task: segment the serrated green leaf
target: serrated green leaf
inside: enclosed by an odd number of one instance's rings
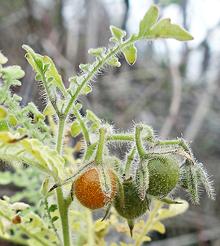
[[[179,26],[175,24],[172,24],[170,19],[168,17],[167,19],[163,19],[159,21],[156,25],[154,25],[146,35],[146,38],[170,38],[175,39],[181,41],[185,41],[192,40],[193,38],[191,34],[184,29]]]
[[[5,119],[7,116],[7,109],[4,107],[0,105],[0,120]]]
[[[89,145],[87,148],[86,154],[84,158],[85,160],[89,160],[93,155],[94,154],[96,149],[97,143],[92,143],[94,144]]]
[[[155,23],[156,23],[159,16],[159,11],[156,5],[152,5],[147,12],[141,21],[139,27],[139,32],[138,36],[141,37],[145,36],[146,34]]]
[[[131,45],[127,47],[127,48],[123,50],[123,53],[127,62],[129,65],[133,65],[136,61],[137,57],[137,50],[134,44]]]
[[[148,236],[144,236],[142,240],[144,242],[150,242],[151,240],[152,239]]]
[[[89,85],[85,86],[85,87],[82,92],[83,95],[86,95],[92,92],[92,87]]]
[[[78,136],[81,132],[81,127],[78,121],[76,120],[72,123],[71,128],[71,136],[74,137]]]
[[[15,127],[16,126],[18,122],[16,117],[14,115],[10,114],[9,113],[8,120],[9,125]]]
[[[94,49],[94,48],[88,50],[88,52],[91,56],[92,55],[96,57],[100,57],[101,56],[105,53],[106,49],[105,47],[101,47],[97,48]]]
[[[11,163],[16,162],[23,162],[31,166],[34,166],[44,172],[54,177],[63,179],[65,175],[63,169],[64,161],[62,157],[55,151],[46,146],[36,139],[29,139],[27,138],[19,140],[21,136],[17,135],[12,135],[11,133],[3,131],[5,132],[0,132],[0,159],[7,161]]]
[[[0,131],[8,131],[9,129],[8,124],[6,120],[0,120]]]
[[[22,48],[27,52],[25,56],[27,60],[34,70],[35,72],[41,74],[41,73],[42,72],[38,66],[42,66],[39,64],[39,60],[42,60],[43,58],[44,57],[39,54],[35,53],[33,49],[27,45],[22,45]]]
[[[58,220],[60,218],[58,216],[54,216],[52,219],[52,222],[54,222]]]
[[[126,32],[123,30],[115,26],[111,25],[110,28],[111,33],[113,37],[116,40],[120,42],[121,42],[126,35]]]
[[[0,172],[0,184],[3,185],[7,185],[11,183],[12,179],[11,173],[8,171],[4,171],[6,172]]]
[[[7,81],[12,81],[14,82],[13,85],[21,85],[20,81],[17,80],[20,79],[24,77],[25,73],[21,68],[20,66],[7,66],[9,67],[5,67],[0,70],[0,71],[2,74],[2,78]]]
[[[47,56],[45,56],[44,55],[43,60],[44,63],[49,65],[49,66],[45,73],[47,79],[52,78],[51,83],[54,83],[60,90],[63,94],[64,96],[66,93],[66,91],[61,77],[57,70],[55,65],[51,58]]]
[[[75,106],[76,110],[78,111],[82,109],[82,104],[81,103],[77,103]]]
[[[90,64],[80,64],[79,67],[82,71],[87,72],[89,72],[90,68]]]
[[[49,208],[49,212],[53,212],[57,210],[58,208],[59,207],[55,204],[52,204]]]
[[[87,109],[86,112],[86,116],[87,120],[92,121],[90,122],[95,123],[99,125],[100,125],[101,121],[91,110]]]
[[[43,56],[39,54],[35,53],[33,49],[26,45],[22,45],[23,49],[25,49],[27,53],[26,54],[25,56],[29,63],[37,74],[36,80],[44,80],[42,76],[43,73],[44,75],[47,83],[51,84],[58,88],[63,94],[64,95],[66,95],[66,90],[61,77],[57,70],[55,65],[51,58],[47,56]]]
[[[164,225],[159,221],[157,221],[157,222],[153,224],[152,229],[153,230],[158,232],[162,234],[164,234],[166,230]]]
[[[48,116],[49,115],[50,116],[55,115],[55,111],[53,107],[49,101],[48,103],[44,109],[43,111],[43,115]]]
[[[113,58],[109,59],[107,63],[108,63],[108,65],[115,67],[120,67],[121,65],[121,64],[118,59],[117,57],[111,57]]]
[[[48,193],[49,187],[49,177],[46,177],[43,181],[41,186],[40,193],[46,197]]]

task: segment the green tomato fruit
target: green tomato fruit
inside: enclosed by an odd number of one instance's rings
[[[125,180],[122,185],[123,187],[124,193],[123,197],[118,191],[114,200],[114,206],[117,212],[123,217],[129,220],[132,220],[142,215],[147,211],[149,204],[147,197],[143,200],[140,199],[138,195],[138,191],[136,186],[134,182],[130,179],[129,180]]]
[[[168,195],[176,186],[179,179],[180,173],[180,168],[177,160],[172,156],[157,155],[150,159],[148,163],[149,175],[149,187],[147,191],[147,194],[154,196],[158,196],[163,197]]]

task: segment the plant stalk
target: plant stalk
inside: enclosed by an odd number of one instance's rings
[[[143,130],[143,126],[141,125],[136,125],[135,132],[135,137],[136,147],[139,155],[142,160],[145,156],[146,158],[146,152],[142,144],[141,135],[141,131]]]
[[[69,226],[68,215],[68,208],[69,204],[67,204],[63,194],[63,192],[61,187],[58,187],[56,190],[57,200],[60,217],[62,227],[63,241],[64,246],[69,246],[71,245],[70,238]],[[57,139],[56,148],[57,152],[61,154],[62,150],[63,136],[64,135],[65,121],[66,119],[62,117],[59,117],[59,123]]]
[[[105,136],[106,130],[103,126],[101,129],[100,127],[99,133],[100,133],[99,137],[99,141],[97,150],[95,159],[96,163],[96,164],[100,165],[98,164],[102,164],[103,158],[103,150],[104,150]]]

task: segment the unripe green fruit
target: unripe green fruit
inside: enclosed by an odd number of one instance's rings
[[[149,175],[149,187],[146,193],[154,196],[165,196],[169,194],[176,186],[179,179],[180,173],[180,168],[177,160],[172,156],[156,155],[158,156],[153,157],[153,159],[150,159],[148,163]]]
[[[138,191],[136,186],[134,182],[130,179],[123,182],[124,196],[124,200],[119,191],[118,193],[117,193],[114,201],[114,205],[117,212],[123,217],[129,220],[132,220],[142,215],[147,211],[148,207],[148,203],[147,197],[143,200],[140,199],[138,195]]]

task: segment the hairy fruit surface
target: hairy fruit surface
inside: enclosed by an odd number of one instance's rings
[[[149,170],[149,187],[147,191],[148,194],[155,196],[165,196],[169,194],[176,186],[179,179],[180,172],[180,168],[178,163],[176,159],[174,157],[170,156],[159,155],[154,157],[154,158],[149,160],[148,166]]]
[[[114,201],[114,205],[117,212],[123,217],[129,220],[131,220],[139,217],[145,213],[147,211],[149,203],[147,199],[147,197],[143,200],[140,199],[138,195],[138,191],[136,186],[134,182],[130,179],[129,180],[125,180],[122,185],[123,185],[124,195],[124,200],[123,197],[119,194],[121,193],[117,193]]]
[[[79,176],[73,184],[73,187],[74,193],[80,203],[84,206],[90,209],[96,209],[104,207],[106,203],[107,203],[112,200],[116,193],[116,177],[112,170],[108,170],[107,174],[108,173],[109,174],[111,185],[111,192],[109,196],[103,192],[101,187],[100,178],[98,171],[96,168],[92,168],[90,169],[89,169]]]

